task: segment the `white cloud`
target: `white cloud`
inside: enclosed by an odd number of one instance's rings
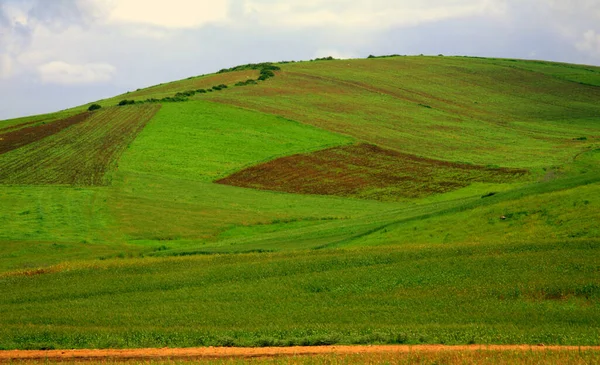
[[[148,0],[119,0],[114,2],[114,7],[109,18],[111,22],[145,24],[171,28],[191,28],[200,26],[207,23],[223,21],[227,19],[228,9],[228,4],[227,0],[213,0],[209,1],[187,0],[170,0],[166,1]]]
[[[583,34],[582,38],[576,45],[577,49],[585,53],[595,56],[600,57],[600,34],[593,30],[589,30]]]
[[[13,63],[11,57],[6,54],[0,54],[0,79],[4,79],[10,77],[12,74],[12,69],[13,69],[12,65]]]
[[[56,61],[47,63],[38,67],[38,71],[42,82],[47,83],[61,84],[66,85],[81,84],[102,83],[110,81],[114,76],[116,72],[116,68],[110,64],[100,63],[93,63],[80,65],[67,63],[60,61]]]
[[[375,0],[365,1],[343,0],[332,1],[314,0],[292,0],[276,3],[269,0],[246,0],[243,4],[243,14],[269,25],[296,27],[326,27],[330,26],[341,27],[359,27],[363,29],[379,29],[391,26],[413,26],[421,23],[430,22],[452,18],[489,14],[496,14],[504,10],[503,1],[495,0],[433,0],[425,1],[403,0]]]
[[[346,52],[333,49],[321,49],[316,52],[314,57],[317,58],[329,57],[330,56],[337,59],[348,59],[357,58],[360,56],[356,54],[351,52]]]

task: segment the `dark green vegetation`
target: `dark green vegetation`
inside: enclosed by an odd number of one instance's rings
[[[56,114],[0,122],[0,335],[0,348],[246,345],[250,346],[345,343],[532,343],[588,345],[600,343],[600,68],[539,62],[451,57],[386,57],[361,60],[316,60],[312,62],[248,65],[132,92],[95,103],[102,108],[88,113],[89,105]]]

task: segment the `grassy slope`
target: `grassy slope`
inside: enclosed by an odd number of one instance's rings
[[[108,187],[1,186],[0,230],[0,271],[31,270],[69,261],[144,255],[163,256],[258,250],[280,251],[340,247],[345,249],[204,257],[95,261],[58,265],[42,275],[0,276],[0,310],[11,315],[1,318],[0,347],[163,346],[168,345],[351,342],[506,342],[598,344],[598,277],[598,164],[598,90],[595,69],[525,62],[453,58],[400,58],[289,64],[276,77],[258,85],[235,88],[196,97],[262,111],[267,114],[204,101],[166,104],[123,155]],[[533,169],[528,182],[515,184],[476,184],[453,192],[400,203],[287,194],[216,185],[210,181],[234,171],[278,157],[361,141],[376,143],[392,149],[445,160]],[[192,79],[156,87],[156,95],[189,89]],[[219,77],[249,77],[236,73],[208,76],[201,82],[220,84]],[[480,198],[490,192],[500,192],[488,198]],[[316,129],[285,117],[322,128]],[[9,120],[1,126],[19,124]]]
[[[263,86],[239,88],[229,92],[197,97],[224,102],[281,115],[306,123],[353,136],[358,139],[401,151],[444,160],[515,167],[528,167],[532,168],[565,163],[578,151],[587,147],[592,140],[597,144],[600,108],[596,101],[600,98],[600,88],[581,84],[522,69],[496,65],[494,61],[460,58],[400,57],[394,58],[341,61],[325,61],[284,65],[279,75]],[[573,138],[588,136],[588,141],[574,141]],[[537,65],[521,62],[534,69]],[[595,73],[596,80],[600,80],[600,73]]]

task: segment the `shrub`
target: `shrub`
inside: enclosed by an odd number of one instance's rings
[[[97,104],[92,104],[88,109],[88,111],[92,111],[96,110],[101,109],[101,105]]]
[[[250,80],[242,81],[241,81],[235,84],[235,86],[240,86],[253,85],[257,84],[257,81],[253,79],[248,79]]]
[[[313,60],[310,61],[328,61],[335,60],[335,58],[331,56],[327,57],[319,58],[316,58]]]
[[[205,89],[200,89],[196,90],[197,93],[201,93],[203,94],[207,92]]]
[[[123,100],[119,102],[118,106],[132,105],[136,103],[136,101],[134,100]]]
[[[179,92],[175,94],[175,97],[190,97],[195,95],[196,93],[196,91],[192,90],[188,90],[190,91]]]

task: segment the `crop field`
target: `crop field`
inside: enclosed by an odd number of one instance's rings
[[[9,184],[63,184],[86,185],[102,185],[106,183],[105,175],[110,166],[125,148],[143,128],[156,112],[160,106],[153,106],[118,108],[99,111],[91,115],[84,114],[41,126],[24,128],[4,135],[13,151],[0,155],[0,183]]]
[[[356,197],[379,200],[397,200],[401,198],[419,198],[434,194],[439,194],[463,188],[473,183],[494,183],[513,182],[528,174],[527,170],[519,169],[497,169],[480,166],[454,163],[418,157],[380,148],[373,145],[362,144],[323,150],[306,155],[296,155],[282,158],[245,169],[215,182],[228,185],[293,193]]]
[[[57,349],[228,346],[275,346],[349,344],[507,344],[596,346],[600,344],[600,68],[535,61],[450,57],[387,57],[379,58],[267,64],[274,72],[251,65],[147,88],[97,102],[103,107],[87,113],[88,105],[57,113],[0,122],[0,349]],[[384,355],[324,355],[313,360],[327,363],[386,362],[480,362],[479,352],[458,356],[442,354],[395,358]],[[543,355],[505,353],[489,357],[498,363],[549,361],[595,361],[596,351],[581,357],[556,352]],[[161,98],[216,86],[212,91],[189,93],[180,98]],[[136,100],[135,105],[116,106],[121,100]]]

